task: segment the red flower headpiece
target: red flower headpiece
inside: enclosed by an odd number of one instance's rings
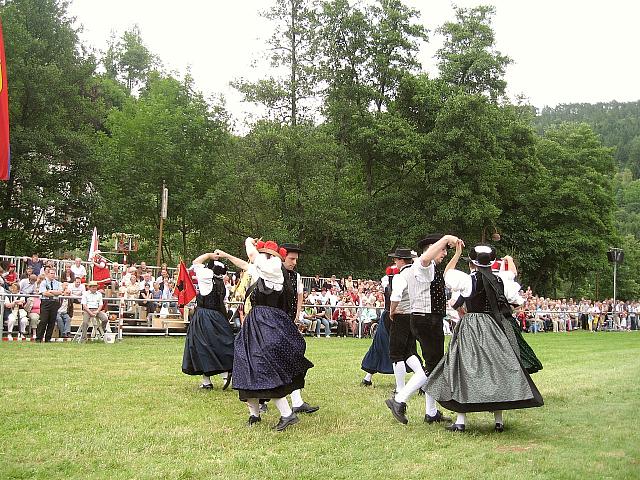
[[[278,256],[282,261],[287,254],[287,249],[278,246],[277,242],[270,240],[265,242],[261,240],[257,242],[256,247],[259,252],[273,255]]]

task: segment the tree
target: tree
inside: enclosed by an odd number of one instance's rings
[[[93,151],[95,125],[102,123],[101,114],[92,95],[96,63],[93,57],[84,53],[66,10],[66,3],[55,0],[12,0],[4,3],[0,11],[3,23],[9,84],[12,161],[12,169],[9,181],[0,185],[0,253],[38,250],[46,254],[73,248],[89,232],[89,220],[95,207],[95,159]]]
[[[440,77],[446,81],[460,87],[467,93],[487,95],[493,102],[504,96],[506,85],[504,78],[506,67],[513,61],[495,49],[495,36],[490,23],[495,12],[495,8],[491,6],[479,6],[468,9],[456,7],[456,22],[447,22],[438,30],[445,38],[443,47],[438,50],[437,54]]]
[[[143,43],[139,26],[135,25],[132,29],[124,32],[120,40],[116,41],[113,35],[109,43],[108,49],[103,59],[103,63],[109,78],[123,82],[126,86],[129,92],[133,92],[145,83],[148,75],[157,64],[157,59],[148,49]]]

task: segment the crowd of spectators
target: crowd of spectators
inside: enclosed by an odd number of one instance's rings
[[[350,276],[338,279],[335,275],[325,278],[316,275],[305,279],[305,290],[302,310],[297,322],[302,334],[329,337],[333,331],[339,337],[368,335],[379,319],[384,305],[384,290],[379,280],[354,279]],[[74,305],[81,304],[93,264],[85,265],[80,258],[64,260],[62,269],[57,261],[39,258],[37,254],[24,258],[22,273],[17,271],[15,262],[0,266],[0,293],[9,292],[17,296],[4,296],[4,317],[10,337],[17,324],[19,337],[34,336],[39,319],[40,299],[37,295],[47,269],[56,269],[64,292],[71,299],[62,299],[57,319],[60,336],[70,336]],[[606,300],[602,301],[565,299],[553,299],[536,296],[529,290],[521,292],[526,302],[513,312],[524,332],[568,332],[580,329],[596,332],[602,330],[636,330],[640,321],[640,302]],[[175,274],[164,263],[156,273],[143,262],[128,266],[113,263],[100,266],[111,272],[101,284],[107,298],[118,298],[123,311],[151,323],[152,316],[178,312],[174,294]],[[227,291],[227,300],[231,299],[239,278],[233,272],[223,278]],[[459,313],[449,309],[445,330],[448,334],[459,318]],[[231,302],[230,308],[232,315],[238,307]],[[239,321],[236,315],[233,321]]]

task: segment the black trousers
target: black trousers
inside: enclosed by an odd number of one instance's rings
[[[393,363],[404,361],[413,355],[417,355],[416,344],[416,340],[411,330],[411,314],[395,314],[390,326],[389,333],[389,354],[390,358]]]
[[[444,342],[443,321],[444,315],[430,313],[426,314],[421,314],[413,313],[411,316],[411,329],[413,334],[420,344],[426,372],[428,376],[444,356]]]
[[[60,302],[56,300],[43,299],[41,302],[40,315],[40,319],[37,327],[36,338],[37,341],[41,341],[44,339],[48,343],[51,339],[56,322],[57,313],[60,306]]]

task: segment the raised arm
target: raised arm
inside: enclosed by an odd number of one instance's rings
[[[463,244],[462,240],[458,239],[456,243],[456,250],[453,256],[446,266],[444,271],[444,275],[445,274],[450,270],[455,268],[460,258],[462,251]]]
[[[420,261],[423,267],[428,267],[442,249],[448,246],[451,247],[457,246],[456,245],[459,240],[458,237],[451,235],[444,235],[441,239],[434,243],[430,245],[426,251],[420,256]],[[461,244],[464,246],[464,243]]]
[[[226,259],[232,262],[236,266],[241,269],[245,271],[249,269],[249,263],[241,259],[229,254],[228,253],[218,249],[217,248],[213,254],[215,260],[222,258]]]

